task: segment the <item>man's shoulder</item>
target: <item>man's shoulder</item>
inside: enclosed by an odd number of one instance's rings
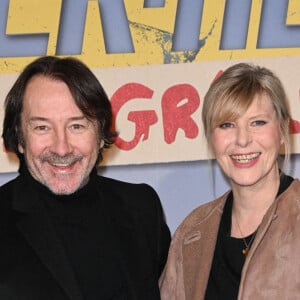
[[[13,214],[12,203],[15,193],[19,188],[18,181],[18,177],[16,178],[11,180],[6,183],[0,187],[0,224],[1,230],[3,227],[5,223],[6,225],[8,221],[12,215]]]
[[[17,177],[7,182],[0,187],[0,195],[8,195],[6,196],[12,195],[13,192],[18,185],[19,179],[19,177]]]
[[[116,224],[119,224],[123,220],[129,220],[138,226],[142,224],[151,230],[152,226],[156,226],[158,220],[163,218],[162,206],[157,193],[150,185],[143,183],[131,183],[101,176],[97,177],[98,185],[99,195],[104,197],[104,203],[110,212],[110,215],[116,220]]]
[[[144,183],[132,183],[99,175],[97,177],[98,186],[99,190],[103,192],[113,198],[114,197],[126,202],[127,205],[147,206],[155,203],[157,205],[159,198],[156,192],[153,187],[148,184]]]
[[[97,179],[100,188],[114,191],[116,193],[122,193],[125,191],[130,193],[134,192],[134,193],[138,192],[145,193],[151,193],[155,192],[153,188],[148,184],[144,183],[133,183],[107,177],[99,175],[98,174]]]

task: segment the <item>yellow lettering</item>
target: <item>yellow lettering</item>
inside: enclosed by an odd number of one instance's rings
[[[300,25],[300,1],[298,0],[289,0],[287,15],[286,20],[286,24],[289,25]]]
[[[76,56],[93,68],[134,66],[152,64],[183,63],[189,61],[199,62],[217,60],[281,57],[284,50],[284,56],[300,56],[300,48],[279,48],[257,49],[257,43],[261,18],[262,0],[252,0],[246,45],[245,49],[221,50],[220,43],[222,36],[222,31],[226,0],[217,0],[203,1],[203,11],[199,39],[204,42],[200,49],[189,51],[173,51],[172,47],[178,0],[165,0],[164,7],[144,8],[144,0],[124,0],[129,27],[134,48],[134,53],[111,53],[107,54],[105,44],[98,0],[88,0],[87,5],[87,12],[83,40],[82,53]],[[49,34],[46,55],[56,55],[57,41],[61,16],[62,0],[10,0],[9,7],[6,34],[10,35],[23,34]],[[26,64],[36,57],[0,57],[0,74],[20,72]],[[285,26],[300,24],[300,0],[289,0]]]
[[[257,44],[262,6],[262,0],[252,0],[248,31],[247,40],[245,49],[227,50],[220,50],[220,44],[224,11],[225,9],[225,0],[211,0],[209,3],[204,0],[203,17],[201,28],[200,38],[206,38],[205,44],[196,57],[196,61],[226,60],[231,59],[240,59],[259,58],[278,57],[282,56],[282,52],[284,51],[285,56],[294,56],[300,54],[300,48],[278,48],[258,49]],[[289,7],[289,16],[291,11],[296,12],[294,11],[300,12],[300,4],[299,0],[290,0]]]
[[[220,56],[220,50],[219,50],[222,31],[223,19],[226,0],[211,0],[209,1],[204,1],[202,16],[201,28],[200,33],[199,40],[205,40],[205,45],[200,50],[196,57],[196,61],[212,60]]]
[[[105,61],[107,58],[104,38],[98,1],[97,0],[93,1],[89,1],[88,3],[86,19],[82,50],[81,58],[89,65],[97,67],[100,63],[103,67],[103,63],[105,63],[105,66],[110,66]]]
[[[166,56],[171,56],[172,50],[172,39],[175,23],[177,5],[177,1],[166,1],[164,7],[152,8],[144,8],[144,0],[125,0],[124,2],[128,19],[131,36],[134,47],[134,53],[125,53],[107,54],[105,51],[105,43],[103,37],[103,31],[100,20],[98,0],[89,0],[88,6],[85,30],[84,34],[83,49],[81,58],[87,63],[95,67],[127,66],[132,65],[159,64],[164,64]]]
[[[8,19],[7,23],[6,34],[31,34],[48,33],[49,37],[47,51],[47,55],[55,55],[56,51],[57,40],[59,28],[59,24],[62,0],[11,0],[9,3]]]

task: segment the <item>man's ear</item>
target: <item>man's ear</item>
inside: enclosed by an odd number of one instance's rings
[[[104,146],[104,141],[102,139],[100,142],[99,149],[102,149]]]
[[[18,144],[18,149],[20,153],[24,154],[24,147],[20,144]]]
[[[18,151],[22,154],[24,154],[24,144],[25,144],[24,142],[22,129],[17,126],[15,126],[15,134],[17,138],[18,144]]]

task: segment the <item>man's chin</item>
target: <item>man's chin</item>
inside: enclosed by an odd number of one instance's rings
[[[80,184],[72,184],[74,185],[66,184],[62,184],[61,182],[58,184],[50,184],[46,186],[52,191],[52,193],[59,195],[69,195],[75,192],[80,188]]]

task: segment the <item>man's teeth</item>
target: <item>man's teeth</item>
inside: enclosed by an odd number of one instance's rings
[[[245,155],[234,155],[230,156],[233,157],[231,158],[241,163],[246,163],[254,159],[259,156],[259,152]]]
[[[51,165],[58,167],[66,167],[70,165],[68,162],[68,164],[64,164],[54,163]]]

